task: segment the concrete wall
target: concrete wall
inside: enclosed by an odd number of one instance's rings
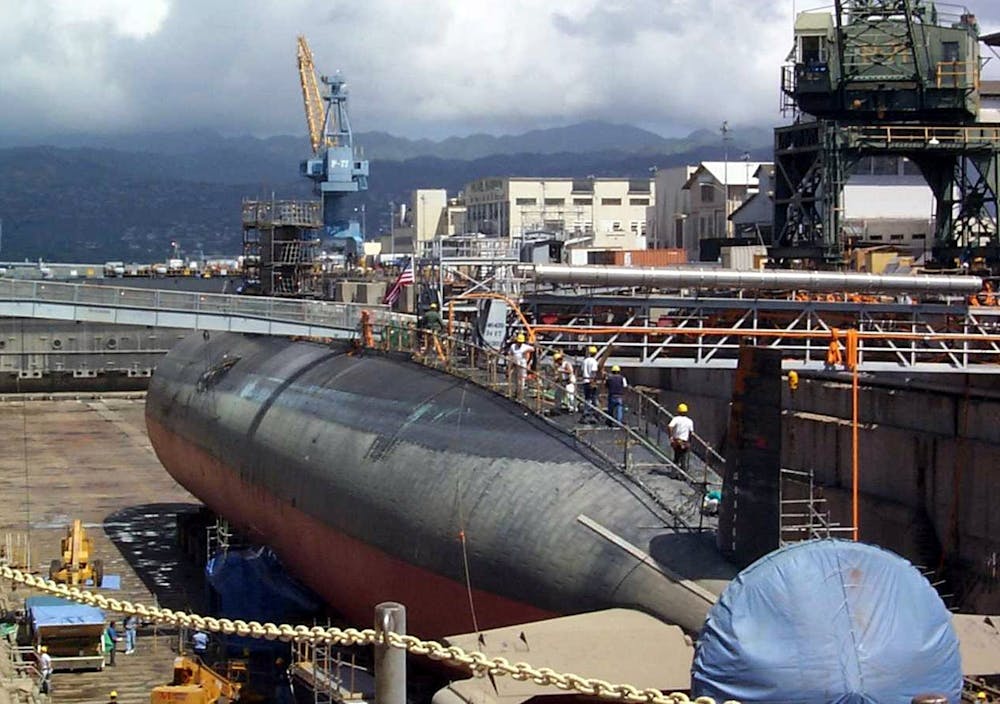
[[[902,388],[862,387],[860,396],[859,473],[862,496],[860,515],[861,539],[885,546],[928,568],[937,568],[943,558],[961,578],[957,586],[963,607],[986,613],[1000,612],[1000,590],[995,567],[1000,548],[1000,406],[993,380],[972,380],[972,387],[966,392],[964,376],[931,380],[939,387],[926,389],[901,377],[888,377]],[[838,380],[802,379],[797,392],[784,391],[782,465],[788,469],[813,470],[831,509],[833,519],[845,525],[851,524],[852,446],[850,384]],[[628,371],[631,382],[660,388],[659,399],[670,408],[681,400],[689,404],[699,434],[724,450],[733,373],[726,371],[645,369]]]

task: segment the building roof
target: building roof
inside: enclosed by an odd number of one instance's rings
[[[983,80],[980,84],[980,94],[983,96],[989,96],[993,97],[1000,96],[1000,80]]]
[[[688,179],[683,188],[688,189],[704,175],[708,174],[720,184],[725,184],[735,186],[751,186],[757,184],[757,172],[760,167],[766,165],[771,165],[771,162],[761,162],[737,160],[727,161],[709,161],[701,162],[698,167]]]

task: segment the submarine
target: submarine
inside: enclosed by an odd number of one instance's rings
[[[680,479],[659,477],[658,501],[612,462],[525,407],[468,380],[413,362],[408,356],[293,339],[226,333],[194,333],[176,345],[159,364],[149,386],[145,418],[152,446],[166,470],[207,507],[251,539],[271,546],[288,570],[352,623],[369,623],[375,604],[391,600],[406,604],[410,631],[424,637],[436,637],[618,607],[636,609],[695,634],[719,595],[740,569],[717,549],[714,532],[676,519],[699,504],[697,490]]]

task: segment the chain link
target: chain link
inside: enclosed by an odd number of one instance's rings
[[[209,632],[273,640],[294,641],[347,646],[366,646],[376,644],[382,640],[375,630],[265,623],[204,616],[130,602],[53,581],[0,564],[0,577],[51,594],[120,614],[136,615],[145,620]],[[582,677],[572,673],[559,673],[549,668],[536,668],[525,662],[511,662],[503,657],[490,657],[480,651],[468,651],[456,646],[446,646],[438,642],[421,640],[415,636],[386,632],[385,639],[390,646],[403,649],[412,654],[463,667],[476,676],[509,676],[514,679],[597,697],[625,702],[656,704],[691,704],[692,700],[682,693],[665,694],[653,688],[641,689],[625,684],[613,684],[603,680]],[[712,698],[698,697],[693,704],[716,704]]]

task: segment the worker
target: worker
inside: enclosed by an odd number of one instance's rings
[[[718,489],[713,489],[708,491],[703,499],[702,509],[702,513],[706,515],[713,516],[718,515],[719,508],[722,498],[722,492]]]
[[[39,655],[38,662],[40,677],[39,689],[42,694],[50,694],[52,667],[52,659],[47,647],[43,645],[39,649]]]
[[[837,337],[835,335],[829,343],[826,357],[824,369],[830,371],[836,370],[843,362],[841,347]]]
[[[139,617],[135,614],[131,614],[124,620],[125,642],[125,654],[129,655],[135,652],[137,630],[139,625]]]
[[[553,358],[557,378],[554,413],[571,412],[575,409],[575,389],[576,377],[572,362],[561,352],[556,352]]]
[[[524,395],[525,384],[531,357],[534,351],[534,347],[526,343],[524,333],[518,333],[515,339],[515,343],[509,349],[511,364],[511,370],[514,376],[514,397],[517,399],[522,399]]]
[[[682,402],[677,405],[677,413],[670,421],[667,428],[669,439],[674,455],[674,462],[681,470],[686,472],[688,468],[688,456],[690,448],[691,436],[694,431],[694,422],[688,415],[688,406]]]
[[[274,702],[277,704],[291,704],[294,700],[288,670],[284,658],[278,657],[275,661]]]
[[[109,694],[109,704],[117,704],[118,700],[118,694],[116,690],[112,690]]]
[[[986,692],[981,689],[976,695],[976,700],[977,704],[985,704],[988,700]]]
[[[621,374],[621,368],[617,365],[612,365],[611,371],[606,380],[606,384],[608,393],[607,414],[616,420],[619,424],[623,423],[624,409],[624,393],[628,385],[627,379]],[[610,425],[610,421],[606,421]]]
[[[589,346],[581,367],[581,377],[585,402],[582,409],[581,422],[587,423],[594,421],[594,408],[597,402],[597,378],[599,366],[596,358],[597,350],[596,346]]]
[[[102,640],[105,653],[108,659],[107,666],[115,666],[116,653],[117,649],[117,643],[120,639],[117,632],[115,622],[111,621],[104,631]]]
[[[418,326],[423,332],[423,341],[422,348],[425,352],[433,343],[433,338],[440,333],[444,327],[443,320],[439,311],[437,303],[431,303],[429,307],[420,318],[418,322]]]
[[[208,634],[199,629],[191,636],[192,648],[195,655],[204,660],[208,650],[209,638]]]

